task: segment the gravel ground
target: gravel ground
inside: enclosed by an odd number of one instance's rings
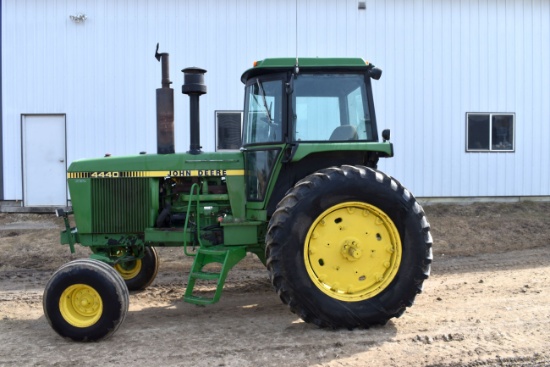
[[[255,257],[249,256],[230,273],[221,301],[213,306],[199,307],[181,301],[191,261],[178,249],[160,248],[161,265],[158,277],[147,290],[130,295],[130,312],[123,325],[110,339],[97,343],[77,343],[64,340],[52,331],[45,319],[42,308],[42,295],[45,284],[54,270],[65,262],[88,255],[86,248],[78,248],[74,255],[58,244],[62,221],[49,214],[0,214],[0,366],[71,366],[75,365],[194,366],[433,366],[550,366],[550,281],[550,203],[521,202],[509,204],[429,205],[425,207],[434,239],[434,261],[431,277],[425,283],[425,291],[401,318],[390,321],[387,325],[366,330],[322,330],[301,321],[282,304],[272,289],[265,268]]]

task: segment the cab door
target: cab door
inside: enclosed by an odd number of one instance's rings
[[[256,204],[251,206],[265,208],[265,201],[271,191],[273,178],[277,175],[280,166],[281,152],[285,145],[287,130],[284,117],[286,109],[286,94],[284,90],[284,75],[271,75],[251,79],[246,83],[245,110],[243,138],[243,150],[245,161],[247,202]]]

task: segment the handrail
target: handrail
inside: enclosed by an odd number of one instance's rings
[[[199,192],[200,188],[198,183],[194,183],[191,187],[189,196],[187,212],[185,219],[184,230],[184,245],[183,243],[184,250],[184,254],[188,256],[196,256],[196,253],[192,253],[187,251],[187,231],[189,220],[189,215],[191,211],[191,205],[193,201],[193,196],[196,187],[196,194],[197,198],[196,203],[196,230],[198,242],[200,247],[203,247],[200,238],[200,216],[199,214],[200,196]]]

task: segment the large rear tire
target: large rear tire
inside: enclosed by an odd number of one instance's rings
[[[129,305],[128,289],[119,274],[110,266],[100,261],[88,259],[80,259],[68,263],[60,267],[52,276],[46,285],[43,297],[43,307],[46,318],[53,329],[63,337],[78,341],[95,341],[107,338],[115,332],[125,319]]]
[[[159,258],[156,250],[154,247],[146,246],[144,252],[143,258],[130,261],[117,263],[114,267],[119,274],[121,275],[130,291],[136,291],[143,290],[151,284],[157,275],[159,267]]]
[[[378,171],[362,166],[341,166],[322,170],[306,177],[290,189],[278,205],[269,223],[266,241],[266,255],[271,281],[283,302],[305,321],[313,323],[321,327],[342,328],[366,327],[377,324],[384,324],[391,318],[400,316],[406,308],[412,305],[416,295],[421,292],[423,281],[429,276],[432,257],[430,228],[422,208],[410,192],[394,179]]]

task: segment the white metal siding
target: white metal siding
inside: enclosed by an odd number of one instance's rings
[[[188,97],[181,94],[182,68],[192,66],[205,67],[208,93],[201,98],[201,142],[205,150],[214,151],[214,110],[241,110],[243,93],[240,75],[255,59],[282,56],[314,56],[358,56],[366,58],[384,70],[382,79],[374,83],[379,129],[391,128],[396,157],[381,161],[380,168],[398,178],[418,196],[497,196],[550,195],[550,143],[550,0],[375,0],[367,1],[367,10],[358,10],[356,0],[192,0],[178,1],[144,0],[138,1],[2,0],[2,9],[4,199],[22,199],[20,115],[30,113],[67,113],[67,161],[85,157],[101,156],[107,152],[117,155],[156,151],[155,91],[160,85],[160,65],[153,57],[156,43],[160,41],[160,52],[170,52],[170,72],[176,97],[176,151],[188,150]],[[516,145],[514,153],[465,153],[465,112],[512,112],[516,114]],[[88,19],[82,24],[73,23],[68,16],[85,13]],[[296,3],[298,12],[298,28],[296,24]]]
[[[501,196],[550,195],[549,159],[550,155],[550,76],[548,66],[550,62],[550,1],[477,1],[435,1],[376,1],[376,6],[382,7],[377,25],[379,40],[373,52],[373,60],[385,69],[383,77],[376,85],[376,96],[379,125],[392,128],[396,157],[380,164],[380,168],[396,176],[418,196]],[[465,125],[465,112],[512,112],[516,114],[516,149],[514,153],[465,153],[466,130]]]

